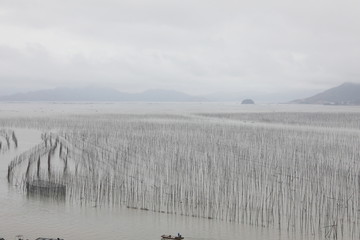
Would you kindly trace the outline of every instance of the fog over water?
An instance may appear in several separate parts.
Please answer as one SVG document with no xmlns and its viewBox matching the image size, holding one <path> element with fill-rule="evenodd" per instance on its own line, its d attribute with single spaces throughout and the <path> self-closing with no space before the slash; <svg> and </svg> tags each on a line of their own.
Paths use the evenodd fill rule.
<svg viewBox="0 0 360 240">
<path fill-rule="evenodd" d="M 268 228 L 212 219 L 199 218 L 154 212 L 129 209 L 124 206 L 112 206 L 91 204 L 83 204 L 75 201 L 60 201 L 49 198 L 40 198 L 27 196 L 23 190 L 8 184 L 7 179 L 7 166 L 14 157 L 36 145 L 41 141 L 40 136 L 43 130 L 20 128 L 9 128 L 14 130 L 19 141 L 19 148 L 0 153 L 0 236 L 11 240 L 15 235 L 22 234 L 31 240 L 41 236 L 60 237 L 68 240 L 75 239 L 86 239 L 93 240 L 101 238 L 134 240 L 144 238 L 158 240 L 163 233 L 173 234 L 180 232 L 188 239 L 210 240 L 221 239 L 236 239 L 241 238 L 253 240 L 268 239 L 272 240 L 287 239 L 309 239 L 308 235 L 303 236 L 299 233 L 291 233 L 284 229 L 280 231 L 272 227 Z M 360 109 L 356 107 L 289 105 L 260 105 L 246 106 L 235 103 L 175 103 L 110 103 L 106 104 L 92 103 L 74 103 L 70 104 L 58 103 L 0 103 L 0 119 L 29 119 L 47 117 L 54 118 L 74 115 L 81 116 L 100 116 L 105 113 L 120 114 L 178 114 L 186 116 L 190 116 L 195 113 L 225 113 L 229 112 L 240 113 L 292 113 L 315 113 L 319 112 L 328 113 L 359 113 Z M 241 123 L 255 127 L 260 126 L 271 128 L 282 128 L 280 124 L 260 123 L 245 121 Z M 223 124 L 237 124 L 236 121 L 222 119 L 216 122 Z M 343 132 L 350 135 L 356 134 L 349 129 Z M 318 128 L 325 132 L 326 128 Z M 341 134 L 342 129 L 336 131 Z"/>
<path fill-rule="evenodd" d="M 358 67 L 360 35 L 359 17 L 360 5 L 357 0 L 326 0 L 289 2 L 284 0 L 235 1 L 231 0 L 219 1 L 208 0 L 190 1 L 173 1 L 155 0 L 150 3 L 143 0 L 131 1 L 127 0 L 121 1 L 105 0 L 100 2 L 80 0 L 58 2 L 38 0 L 34 2 L 4 0 L 0 2 L 0 78 L 1 87 L 0 95 L 22 91 L 62 87 L 104 86 L 127 92 L 139 92 L 150 89 L 172 89 L 195 95 L 214 93 L 240 93 L 248 97 L 271 94 L 272 98 L 289 100 L 307 96 L 341 84 L 345 82 L 360 82 Z"/>
<path fill-rule="evenodd" d="M 0 154 L 0 236 L 10 240 L 15 236 L 21 234 L 30 239 L 42 236 L 59 237 L 69 240 L 74 239 L 87 239 L 92 240 L 101 239 L 123 239 L 136 240 L 145 238 L 150 239 L 160 239 L 160 235 L 165 233 L 174 234 L 180 232 L 185 235 L 187 239 L 211 240 L 220 239 L 236 239 L 240 236 L 249 239 L 268 239 L 272 240 L 285 239 L 276 229 L 259 228 L 252 226 L 214 220 L 159 213 L 116 207 L 85 205 L 54 200 L 54 199 L 30 197 L 26 195 L 22 189 L 9 185 L 6 178 L 7 174 L 7 166 L 14 157 L 28 150 L 40 142 L 41 130 L 13 128 L 19 141 L 19 148 Z M 134 104 L 103 104 L 19 103 L 0 103 L 0 119 L 18 117 L 24 118 L 54 116 L 68 114 L 95 114 L 99 112 L 136 113 L 187 113 L 214 109 L 213 105 L 181 104 L 162 103 L 146 104 L 142 103 Z M 236 104 L 220 104 L 215 107 L 219 110 L 228 110 L 240 107 Z M 241 110 L 248 111 L 255 111 L 245 106 Z M 258 106 L 257 109 L 270 109 L 265 106 Z"/>
<path fill-rule="evenodd" d="M 339 106 L 276 104 L 309 97 L 347 82 L 360 83 L 360 0 L 304 0 L 300 1 L 278 0 L 151 0 L 61 0 L 0 0 L 0 238 L 11 239 L 22 233 L 27 240 L 39 237 L 92 240 L 104 239 L 159 240 L 161 235 L 182 233 L 186 240 L 217 240 L 238 239 L 259 240 L 358 239 L 360 235 L 360 122 L 360 106 Z M 28 195 L 25 190 L 26 183 L 39 176 L 68 185 L 65 200 Z M 321 99 L 310 103 L 351 104 L 358 102 Z M 96 93 L 105 101 L 135 101 L 131 102 L 94 102 Z M 256 104 L 241 105 L 243 99 L 253 99 Z M 141 96 L 144 98 L 120 98 L 120 94 Z M 56 98 L 70 93 L 74 95 L 67 103 L 65 98 Z M 3 97 L 19 93 L 18 98 Z M 30 91 L 28 98 L 21 95 Z M 81 98 L 81 92 L 90 98 Z"/>
</svg>

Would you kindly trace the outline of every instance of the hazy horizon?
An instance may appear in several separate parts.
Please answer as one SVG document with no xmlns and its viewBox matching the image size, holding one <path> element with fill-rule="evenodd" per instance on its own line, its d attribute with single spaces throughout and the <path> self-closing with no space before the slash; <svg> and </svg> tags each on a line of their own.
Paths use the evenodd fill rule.
<svg viewBox="0 0 360 240">
<path fill-rule="evenodd" d="M 319 93 L 319 91 L 305 91 L 289 92 L 281 94 L 274 93 L 250 92 L 213 92 L 213 93 L 197 95 L 171 89 L 148 89 L 143 91 L 131 92 L 120 91 L 116 89 L 98 86 L 72 87 L 63 87 L 49 88 L 45 89 L 29 90 L 26 89 L 22 90 L 4 91 L 0 90 L 0 97 L 10 97 L 21 96 L 23 94 L 32 98 L 37 98 L 44 93 L 48 96 L 48 94 L 57 92 L 57 94 L 66 94 L 67 101 L 73 101 L 67 98 L 73 95 L 84 94 L 84 91 L 89 90 L 87 95 L 91 94 L 95 91 L 100 92 L 97 90 L 103 91 L 103 94 L 112 94 L 114 90 L 118 92 L 120 97 L 123 94 L 135 97 L 140 97 L 139 101 L 149 101 L 145 99 L 141 100 L 141 95 L 152 94 L 157 94 L 158 97 L 164 101 L 172 95 L 168 94 L 178 94 L 194 98 L 191 100 L 176 100 L 179 101 L 199 101 L 204 102 L 208 101 L 213 102 L 240 102 L 245 99 L 251 99 L 258 103 L 284 103 L 292 101 L 296 99 L 301 99 Z M 97 100 L 96 93 L 92 101 L 104 101 L 102 100 Z M 15 101 L 22 101 L 21 98 Z M 30 101 L 36 101 L 35 99 Z M 103 95 L 102 98 L 106 95 Z"/>
<path fill-rule="evenodd" d="M 216 93 L 248 93 L 249 97 L 253 95 L 276 96 L 280 99 L 290 99 L 307 96 L 347 82 L 360 83 L 358 67 L 360 46 L 360 2 L 353 0 L 348 0 L 340 2 L 320 0 L 315 2 L 311 1 L 291 2 L 282 0 L 266 1 L 172 1 L 156 0 L 149 3 L 145 1 L 120 1 L 106 0 L 101 2 L 80 0 L 59 2 L 38 0 L 30 2 L 18 1 L 0 1 L 0 80 L 1 86 L 0 95 L 66 86 L 73 87 L 98 86 L 112 88 L 122 92 L 140 92 L 152 89 L 174 90 L 198 96 Z"/>
</svg>

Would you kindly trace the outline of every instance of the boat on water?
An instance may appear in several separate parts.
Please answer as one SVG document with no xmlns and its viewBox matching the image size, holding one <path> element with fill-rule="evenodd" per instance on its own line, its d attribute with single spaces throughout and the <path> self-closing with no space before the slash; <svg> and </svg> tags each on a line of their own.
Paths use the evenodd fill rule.
<svg viewBox="0 0 360 240">
<path fill-rule="evenodd" d="M 34 240 L 63 240 L 65 239 L 55 238 L 57 239 L 53 238 L 38 238 Z"/>
<path fill-rule="evenodd" d="M 161 238 L 163 240 L 170 239 L 177 240 L 181 240 L 185 238 L 180 234 L 176 235 L 178 236 L 174 235 L 175 236 L 171 235 L 162 235 Z"/>
</svg>

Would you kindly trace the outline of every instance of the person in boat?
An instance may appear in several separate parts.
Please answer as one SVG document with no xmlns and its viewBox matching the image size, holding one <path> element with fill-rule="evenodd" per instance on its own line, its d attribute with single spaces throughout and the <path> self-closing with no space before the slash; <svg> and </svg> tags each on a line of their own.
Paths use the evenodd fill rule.
<svg viewBox="0 0 360 240">
<path fill-rule="evenodd" d="M 182 237 L 180 233 L 178 233 L 178 238 L 181 238 Z"/>
</svg>

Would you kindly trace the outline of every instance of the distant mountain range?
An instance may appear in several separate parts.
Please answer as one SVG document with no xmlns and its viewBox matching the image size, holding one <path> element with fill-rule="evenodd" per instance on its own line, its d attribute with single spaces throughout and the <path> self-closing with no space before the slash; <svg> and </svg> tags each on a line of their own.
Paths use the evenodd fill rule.
<svg viewBox="0 0 360 240">
<path fill-rule="evenodd" d="M 262 94 L 259 92 L 245 93 L 247 92 L 233 93 L 216 93 L 199 96 L 193 96 L 178 91 L 168 90 L 150 90 L 139 93 L 128 93 L 122 92 L 109 88 L 86 87 L 84 88 L 58 88 L 19 93 L 4 96 L 0 96 L 0 101 L 39 101 L 62 102 L 114 102 L 118 101 L 157 102 L 204 102 L 215 101 L 224 102 L 228 101 L 235 102 L 242 102 L 245 96 L 256 100 L 256 102 L 288 102 L 283 98 L 291 99 L 291 96 L 298 96 L 311 95 L 315 91 L 302 92 L 290 92 L 278 94 L 279 96 L 272 94 Z M 311 97 L 299 99 L 289 102 L 297 104 L 317 104 L 340 105 L 360 105 L 360 84 L 352 83 L 344 83 L 344 84 L 317 94 Z"/>
<path fill-rule="evenodd" d="M 122 92 L 109 88 L 88 87 L 80 88 L 66 88 L 58 88 L 25 92 L 19 93 L 20 90 L 13 89 L 10 91 L 6 91 L 6 89 L 0 89 L 0 101 L 39 101 L 62 102 L 75 102 L 79 101 L 90 102 L 134 101 L 143 102 L 237 102 L 241 103 L 245 99 L 249 98 L 253 99 L 258 103 L 269 103 L 286 102 L 297 96 L 312 95 L 315 91 L 307 91 L 303 92 L 299 91 L 289 91 L 281 93 L 263 93 L 259 91 L 255 91 L 249 92 L 245 91 L 233 92 L 218 92 L 195 96 L 172 90 L 150 90 L 139 93 L 130 93 Z"/>
<path fill-rule="evenodd" d="M 181 92 L 169 90 L 150 90 L 139 93 L 125 93 L 117 91 L 113 89 L 105 88 L 98 88 L 88 87 L 86 88 L 58 88 L 46 90 L 42 90 L 23 93 L 19 93 L 5 96 L 0 96 L 0 101 L 60 101 L 58 102 L 66 101 L 104 101 L 134 101 L 157 102 L 182 102 L 201 101 L 205 99 L 189 95 Z"/>
<path fill-rule="evenodd" d="M 360 105 L 360 84 L 352 83 L 345 83 L 341 85 L 327 90 L 323 92 L 307 98 L 295 100 L 290 103 L 311 104 L 315 104 L 338 105 Z"/>
</svg>

